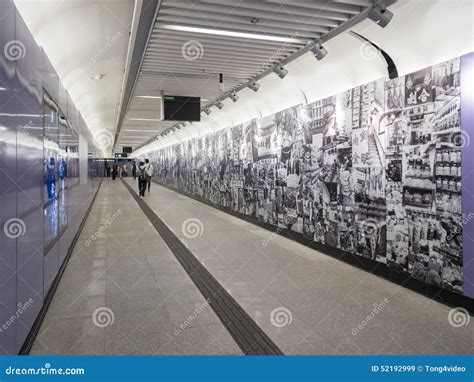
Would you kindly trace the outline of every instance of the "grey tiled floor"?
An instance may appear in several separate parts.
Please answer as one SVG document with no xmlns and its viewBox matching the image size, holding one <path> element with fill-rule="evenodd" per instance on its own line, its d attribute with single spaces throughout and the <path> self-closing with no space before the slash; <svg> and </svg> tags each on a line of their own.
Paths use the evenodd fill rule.
<svg viewBox="0 0 474 382">
<path fill-rule="evenodd" d="M 120 180 L 104 180 L 85 225 L 30 354 L 236 354 L 242 354 L 240 350 L 205 300 Z"/>
<path fill-rule="evenodd" d="M 286 354 L 467 354 L 473 351 L 473 323 L 457 328 L 450 325 L 448 319 L 450 308 L 337 260 L 162 187 L 152 184 L 152 190 L 144 199 L 155 212 L 174 232 L 280 348 Z M 121 182 L 104 181 L 34 346 L 32 354 L 241 354 L 240 350 L 202 296 Z M 389 301 L 357 334 L 352 333 L 371 312 L 374 306 L 385 300 Z M 103 327 L 100 320 L 94 320 L 98 312 L 105 312 L 104 317 L 113 315 L 113 322 Z M 87 247 L 86 242 L 102 226 L 106 226 L 101 235 Z M 198 234 L 184 229 L 190 218 L 196 225 Z M 120 210 L 119 216 L 109 224 L 107 220 Z"/>
<path fill-rule="evenodd" d="M 174 232 L 280 348 L 286 354 L 471 354 L 473 350 L 474 323 L 454 328 L 447 319 L 451 308 L 378 277 L 266 230 L 153 183 L 152 190 L 144 199 L 155 212 Z M 197 218 L 198 234 L 192 235 L 184 229 L 188 220 Z M 387 298 L 387 302 L 366 324 L 362 323 L 374 309 L 374 305 L 382 303 Z M 272 313 L 280 312 L 281 323 L 272 319 Z M 354 330 L 361 324 L 363 328 L 354 334 Z"/>
</svg>

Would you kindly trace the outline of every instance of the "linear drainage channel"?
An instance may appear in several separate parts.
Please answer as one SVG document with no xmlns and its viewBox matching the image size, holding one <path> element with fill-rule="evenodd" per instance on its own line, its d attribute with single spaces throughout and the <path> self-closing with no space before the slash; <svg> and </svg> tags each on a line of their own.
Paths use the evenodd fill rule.
<svg viewBox="0 0 474 382">
<path fill-rule="evenodd" d="M 157 215 L 147 204 L 144 200 L 140 198 L 134 190 L 122 179 L 123 183 L 135 199 L 142 210 L 156 229 L 196 286 L 206 299 L 211 307 L 239 347 L 245 355 L 283 355 L 283 353 L 278 347 L 213 276 Z"/>
</svg>

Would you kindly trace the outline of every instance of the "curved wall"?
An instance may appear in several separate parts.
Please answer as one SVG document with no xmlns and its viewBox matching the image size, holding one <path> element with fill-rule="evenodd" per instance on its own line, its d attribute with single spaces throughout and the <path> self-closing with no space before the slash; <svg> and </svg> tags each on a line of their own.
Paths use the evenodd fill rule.
<svg viewBox="0 0 474 382">
<path fill-rule="evenodd" d="M 301 103 L 305 104 L 378 79 L 387 78 L 386 64 L 384 60 L 359 40 L 349 33 L 344 33 L 325 44 L 329 54 L 319 63 L 309 52 L 287 66 L 289 73 L 283 80 L 272 74 L 259 81 L 261 85 L 260 90 L 256 93 L 248 89 L 239 92 L 240 100 L 235 104 L 227 98 L 221 111 L 213 106 L 211 116 L 203 115 L 201 123 L 193 123 L 181 129 L 178 133 L 169 135 L 133 153 L 137 157 L 154 149 L 174 144 L 184 139 L 188 139 L 253 119 L 262 117 Z M 474 3 L 469 0 L 400 0 L 389 8 L 395 13 L 393 19 L 386 28 L 380 28 L 368 19 L 352 29 L 376 43 L 392 57 L 398 69 L 399 76 L 474 51 Z"/>
<path fill-rule="evenodd" d="M 276 227 L 301 234 L 310 242 L 316 242 L 378 263 L 390 270 L 456 293 L 473 297 L 465 286 L 472 276 L 463 265 L 469 264 L 470 252 L 463 253 L 463 221 L 461 197 L 461 152 L 466 148 L 461 129 L 461 59 L 455 58 L 389 81 L 378 80 L 305 105 L 296 106 L 228 128 L 212 130 L 206 134 L 147 153 L 157 169 L 156 177 L 159 182 Z"/>
</svg>

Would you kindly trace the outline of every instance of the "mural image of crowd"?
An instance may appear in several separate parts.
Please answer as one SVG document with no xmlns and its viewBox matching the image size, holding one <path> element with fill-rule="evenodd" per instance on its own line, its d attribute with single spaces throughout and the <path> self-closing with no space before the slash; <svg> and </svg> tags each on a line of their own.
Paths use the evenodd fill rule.
<svg viewBox="0 0 474 382">
<path fill-rule="evenodd" d="M 303 234 L 308 239 L 383 263 L 396 271 L 410 274 L 415 278 L 459 293 L 463 292 L 462 261 L 462 230 L 460 152 L 460 59 L 455 59 L 390 81 L 380 80 L 307 105 L 299 105 L 266 117 L 183 142 L 149 154 L 156 163 L 157 177 L 160 182 L 246 215 L 251 215 L 269 224 Z"/>
</svg>

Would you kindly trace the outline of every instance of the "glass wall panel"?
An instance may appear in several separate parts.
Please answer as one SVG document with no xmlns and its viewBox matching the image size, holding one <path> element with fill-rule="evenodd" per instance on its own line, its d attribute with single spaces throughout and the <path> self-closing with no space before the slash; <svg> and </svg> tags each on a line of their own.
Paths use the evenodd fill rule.
<svg viewBox="0 0 474 382">
<path fill-rule="evenodd" d="M 68 168 L 67 159 L 68 155 L 67 151 L 68 149 L 66 140 L 69 138 L 69 130 L 66 118 L 61 113 L 58 120 L 59 124 L 59 172 L 59 193 L 58 197 L 59 207 L 59 232 L 61 233 L 66 229 L 68 220 L 67 213 L 67 204 L 68 186 L 67 182 L 68 174 Z"/>
<path fill-rule="evenodd" d="M 58 201 L 59 193 L 59 187 L 58 183 L 59 175 L 59 165 L 60 159 L 58 110 L 57 106 L 53 103 L 47 94 L 44 95 L 44 113 L 43 117 L 44 131 L 44 180 L 43 195 L 44 203 L 43 207 L 44 213 L 44 244 L 46 254 L 59 235 L 59 205 Z"/>
</svg>

